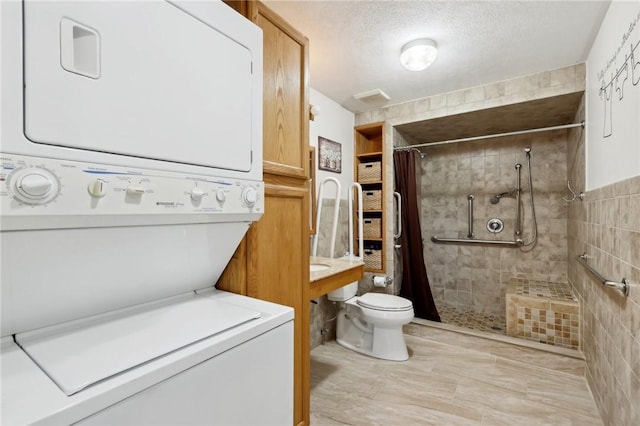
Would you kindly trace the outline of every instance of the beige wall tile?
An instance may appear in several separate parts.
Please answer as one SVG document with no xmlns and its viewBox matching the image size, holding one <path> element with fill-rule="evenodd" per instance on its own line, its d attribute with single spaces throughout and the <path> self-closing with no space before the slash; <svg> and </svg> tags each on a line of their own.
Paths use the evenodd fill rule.
<svg viewBox="0 0 640 426">
<path fill-rule="evenodd" d="M 568 271 L 569 280 L 577 291 L 581 302 L 581 321 L 583 337 L 583 350 L 587 363 L 587 378 L 605 424 L 610 425 L 631 425 L 640 424 L 640 412 L 638 408 L 640 381 L 640 366 L 633 354 L 640 353 L 640 306 L 637 302 L 637 293 L 634 286 L 629 297 L 625 299 L 614 291 L 603 286 L 574 260 L 576 255 L 585 252 L 590 256 L 593 263 L 607 279 L 619 280 L 623 276 L 640 278 L 640 249 L 636 249 L 640 244 L 636 221 L 640 215 L 630 214 L 640 194 L 640 176 L 587 193 L 584 202 L 576 201 L 569 205 L 567 230 L 570 235 L 568 249 L 569 266 Z M 568 141 L 568 152 L 575 152 L 576 156 L 568 157 L 567 169 L 571 180 L 579 185 L 584 184 L 584 135 L 580 132 Z M 554 81 L 566 80 L 569 76 L 557 73 Z M 585 73 L 583 67 L 577 67 L 576 80 Z M 582 109 L 575 120 L 583 120 L 584 114 Z"/>
</svg>

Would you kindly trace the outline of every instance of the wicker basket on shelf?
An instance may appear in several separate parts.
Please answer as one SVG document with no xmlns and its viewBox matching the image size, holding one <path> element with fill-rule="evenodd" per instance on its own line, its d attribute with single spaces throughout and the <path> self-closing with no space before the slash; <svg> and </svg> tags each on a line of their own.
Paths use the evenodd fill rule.
<svg viewBox="0 0 640 426">
<path fill-rule="evenodd" d="M 367 190 L 363 192 L 363 210 L 368 211 L 380 211 L 382 208 L 382 190 Z"/>
<path fill-rule="evenodd" d="M 381 270 L 382 268 L 382 249 L 364 249 L 364 265 L 366 269 Z"/>
<path fill-rule="evenodd" d="M 382 180 L 381 162 L 369 162 L 367 163 L 362 163 L 358 164 L 358 181 L 361 183 L 374 182 L 378 182 Z"/>
<path fill-rule="evenodd" d="M 363 221 L 363 232 L 364 238 L 381 238 L 382 234 L 381 233 L 381 219 L 377 218 L 365 218 Z"/>
</svg>

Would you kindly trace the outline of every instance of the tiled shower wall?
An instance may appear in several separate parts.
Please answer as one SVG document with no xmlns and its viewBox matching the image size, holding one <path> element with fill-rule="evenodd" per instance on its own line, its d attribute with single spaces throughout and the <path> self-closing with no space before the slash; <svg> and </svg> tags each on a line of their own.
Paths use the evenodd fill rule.
<svg viewBox="0 0 640 426">
<path fill-rule="evenodd" d="M 567 131 L 557 131 L 422 148 L 426 155 L 421 164 L 421 225 L 425 248 L 424 254 L 427 271 L 436 304 L 489 313 L 504 313 L 506 287 L 510 279 L 514 277 L 553 282 L 566 282 L 566 203 L 561 199 L 565 195 Z M 514 198 L 503 197 L 498 204 L 490 204 L 493 195 L 513 190 L 516 186 L 516 163 L 521 163 L 522 209 L 522 238 L 526 243 L 533 239 L 533 224 L 530 206 L 527 159 L 523 150 L 531 146 L 534 199 L 539 242 L 532 248 L 518 248 L 503 246 L 436 244 L 431 241 L 431 236 L 466 238 L 468 231 L 468 194 L 474 195 L 474 237 L 481 239 L 514 240 L 516 203 Z M 495 235 L 488 231 L 486 225 L 490 218 L 500 218 L 504 223 L 504 231 Z"/>
<path fill-rule="evenodd" d="M 568 277 L 579 297 L 581 308 L 582 349 L 587 363 L 587 378 L 605 425 L 640 425 L 640 175 L 615 184 L 587 192 L 583 202 L 577 200 L 570 204 L 568 210 Z M 585 174 L 585 145 L 584 132 L 572 130 L 569 134 L 567 165 L 570 178 L 578 191 L 584 190 Z M 588 273 L 575 259 L 577 254 L 587 253 L 589 263 L 607 279 L 618 281 L 625 277 L 632 283 L 629 296 L 625 298 L 613 290 L 607 289 Z M 578 120 L 584 120 L 584 105 L 578 113 Z"/>
<path fill-rule="evenodd" d="M 397 138 L 398 134 L 395 126 L 436 118 L 545 98 L 583 91 L 585 87 L 585 64 L 577 64 L 571 66 L 519 77 L 512 79 L 435 95 L 356 114 L 355 124 L 359 125 L 384 121 L 386 146 L 385 153 L 388 163 L 393 160 L 393 144 L 401 145 L 402 141 Z M 387 223 L 393 223 L 393 167 L 387 167 L 385 180 Z M 395 267 L 392 231 L 388 226 L 386 237 L 388 242 L 385 252 L 387 274 L 393 276 Z M 400 280 L 396 280 L 393 291 L 397 293 Z"/>
</svg>

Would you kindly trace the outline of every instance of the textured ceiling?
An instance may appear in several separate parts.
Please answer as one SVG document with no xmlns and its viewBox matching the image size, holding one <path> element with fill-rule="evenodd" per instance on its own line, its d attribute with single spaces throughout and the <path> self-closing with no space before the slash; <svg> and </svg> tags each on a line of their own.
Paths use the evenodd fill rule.
<svg viewBox="0 0 640 426">
<path fill-rule="evenodd" d="M 263 2 L 308 37 L 310 41 L 310 78 L 311 86 L 351 111 L 360 112 L 405 101 L 558 68 L 585 61 L 610 2 L 593 0 L 585 1 L 370 1 L 265 1 Z M 439 54 L 434 64 L 426 70 L 418 72 L 406 71 L 399 63 L 399 52 L 404 43 L 417 38 L 431 38 L 439 44 Z M 392 98 L 388 102 L 369 104 L 354 99 L 352 95 L 380 88 Z"/>
</svg>

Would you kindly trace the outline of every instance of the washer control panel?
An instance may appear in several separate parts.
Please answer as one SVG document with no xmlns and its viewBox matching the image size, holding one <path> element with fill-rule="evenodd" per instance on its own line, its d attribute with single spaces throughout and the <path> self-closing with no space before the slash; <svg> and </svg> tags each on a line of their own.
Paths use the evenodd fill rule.
<svg viewBox="0 0 640 426">
<path fill-rule="evenodd" d="M 12 222 L 11 218 L 30 217 L 31 222 L 42 216 L 41 225 L 47 228 L 44 218 L 54 216 L 58 218 L 68 216 L 95 216 L 116 218 L 101 226 L 115 226 L 129 224 L 123 218 L 133 216 L 139 217 L 130 224 L 144 224 L 139 216 L 150 215 L 149 223 L 174 223 L 176 214 L 183 217 L 177 222 L 256 220 L 262 214 L 264 206 L 264 186 L 262 182 L 201 175 L 190 175 L 174 172 L 75 162 L 1 153 L 0 204 L 3 224 L 12 228 L 11 223 L 24 222 L 23 218 Z M 26 227 L 41 227 L 34 224 Z M 161 219 L 164 215 L 172 218 Z"/>
</svg>

